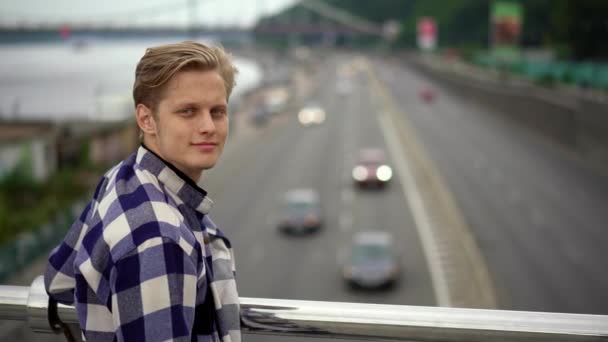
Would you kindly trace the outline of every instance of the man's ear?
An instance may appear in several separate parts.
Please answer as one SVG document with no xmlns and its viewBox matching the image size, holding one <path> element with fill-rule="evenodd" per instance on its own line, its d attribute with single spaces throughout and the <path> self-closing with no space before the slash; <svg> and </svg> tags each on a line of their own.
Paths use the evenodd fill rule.
<svg viewBox="0 0 608 342">
<path fill-rule="evenodd" d="M 144 134 L 153 135 L 157 135 L 157 128 L 155 119 L 153 115 L 152 110 L 145 105 L 140 103 L 136 107 L 136 120 L 140 129 Z"/>
</svg>

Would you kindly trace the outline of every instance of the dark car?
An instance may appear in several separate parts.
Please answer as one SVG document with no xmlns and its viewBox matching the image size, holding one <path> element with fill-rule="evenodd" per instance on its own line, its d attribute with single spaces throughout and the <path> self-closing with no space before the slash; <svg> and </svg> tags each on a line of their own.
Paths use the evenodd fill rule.
<svg viewBox="0 0 608 342">
<path fill-rule="evenodd" d="M 352 250 L 349 259 L 343 267 L 343 277 L 351 287 L 355 288 L 378 289 L 391 287 L 396 283 L 400 274 L 400 269 L 396 254 L 393 249 L 391 241 L 392 237 L 389 233 L 377 231 L 370 231 L 366 232 L 359 232 L 354 236 Z"/>
<path fill-rule="evenodd" d="M 352 176 L 355 183 L 356 184 L 361 187 L 369 186 L 382 187 L 386 186 L 391 179 L 393 174 L 391 167 L 387 165 L 384 151 L 377 148 L 366 148 L 360 150 L 357 163 L 352 172 Z"/>
<path fill-rule="evenodd" d="M 270 113 L 263 107 L 261 106 L 256 108 L 251 112 L 250 117 L 250 121 L 256 126 L 263 126 L 267 124 L 270 119 Z"/>
<path fill-rule="evenodd" d="M 287 233 L 311 233 L 320 229 L 322 225 L 320 202 L 318 193 L 312 189 L 296 189 L 287 192 L 282 203 L 281 214 L 281 218 L 278 226 L 280 231 Z"/>
<path fill-rule="evenodd" d="M 420 99 L 427 103 L 431 103 L 435 101 L 436 95 L 435 91 L 432 88 L 424 86 L 426 87 L 422 87 L 419 91 L 419 95 Z"/>
</svg>

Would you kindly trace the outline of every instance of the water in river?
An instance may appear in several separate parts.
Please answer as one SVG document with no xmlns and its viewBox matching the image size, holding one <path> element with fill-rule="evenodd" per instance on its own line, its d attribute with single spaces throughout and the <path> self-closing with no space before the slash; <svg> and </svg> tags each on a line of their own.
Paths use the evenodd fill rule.
<svg viewBox="0 0 608 342">
<path fill-rule="evenodd" d="M 131 95 L 135 66 L 147 48 L 163 42 L 147 40 L 133 41 L 122 41 L 63 42 L 10 45 L 0 45 L 0 118 L 37 119 L 92 119 L 109 120 L 120 119 L 132 114 Z M 235 61 L 240 71 L 237 80 L 238 85 L 231 100 L 236 100 L 239 95 L 258 84 L 262 76 L 261 70 L 255 61 L 240 57 L 235 57 Z"/>
</svg>

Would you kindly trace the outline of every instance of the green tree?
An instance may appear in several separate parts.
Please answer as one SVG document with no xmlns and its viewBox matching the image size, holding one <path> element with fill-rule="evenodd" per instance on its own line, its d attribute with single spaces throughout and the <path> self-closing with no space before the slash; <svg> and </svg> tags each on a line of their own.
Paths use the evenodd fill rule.
<svg viewBox="0 0 608 342">
<path fill-rule="evenodd" d="M 378 0 L 372 1 L 350 0 L 323 0 L 329 5 L 376 23 L 381 24 L 389 20 L 397 20 L 401 22 L 401 32 L 396 42 L 401 46 L 416 47 L 416 24 L 419 17 L 428 16 L 435 18 L 439 28 L 439 44 L 443 47 L 470 47 L 477 48 L 488 47 L 489 39 L 489 9 L 492 2 L 497 0 Z M 608 0 L 499 0 L 503 1 L 515 1 L 522 4 L 524 12 L 523 30 L 521 40 L 523 47 L 537 47 L 557 49 L 563 55 L 580 60 L 608 60 L 608 44 L 604 43 L 608 34 Z M 293 7 L 265 21 L 290 16 L 298 6 Z"/>
<path fill-rule="evenodd" d="M 563 0 L 556 3 L 554 7 L 552 18 L 553 24 L 556 29 L 556 40 L 562 42 L 567 46 L 572 58 L 579 60 L 608 60 L 608 44 L 606 44 L 608 33 L 608 1 L 602 0 Z"/>
</svg>

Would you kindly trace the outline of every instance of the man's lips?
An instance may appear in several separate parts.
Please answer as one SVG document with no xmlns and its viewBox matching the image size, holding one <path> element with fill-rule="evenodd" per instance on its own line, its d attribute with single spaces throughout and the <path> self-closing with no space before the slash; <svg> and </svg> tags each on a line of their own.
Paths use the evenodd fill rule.
<svg viewBox="0 0 608 342">
<path fill-rule="evenodd" d="M 205 151 L 211 151 L 215 149 L 218 144 L 213 142 L 204 142 L 200 143 L 193 143 L 192 145 L 194 146 L 200 150 Z"/>
</svg>

